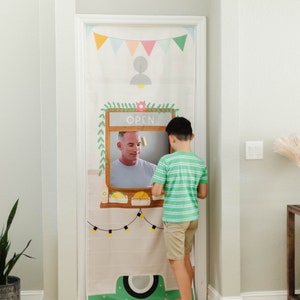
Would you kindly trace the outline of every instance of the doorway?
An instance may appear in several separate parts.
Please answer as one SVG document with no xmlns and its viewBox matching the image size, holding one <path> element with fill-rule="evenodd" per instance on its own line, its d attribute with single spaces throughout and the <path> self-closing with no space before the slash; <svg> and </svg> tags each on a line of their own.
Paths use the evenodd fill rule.
<svg viewBox="0 0 300 300">
<path fill-rule="evenodd" d="M 164 253 L 164 246 L 161 231 L 163 227 L 161 223 L 161 206 L 157 206 L 145 187 L 134 189 L 111 189 L 106 171 L 108 167 L 107 150 L 111 147 L 106 125 L 111 123 L 107 116 L 112 112 L 121 112 L 123 120 L 116 118 L 116 125 L 112 125 L 112 131 L 132 130 L 132 121 L 139 122 L 134 129 L 140 131 L 161 131 L 169 119 L 161 118 L 164 114 L 184 116 L 191 120 L 196 137 L 201 135 L 201 140 L 196 138 L 193 144 L 193 150 L 205 160 L 206 114 L 205 74 L 206 66 L 206 17 L 110 16 L 83 16 L 77 15 L 77 35 L 78 58 L 77 75 L 79 84 L 78 97 L 78 145 L 79 149 L 78 164 L 78 233 L 79 275 L 80 279 L 79 294 L 85 298 L 91 300 L 100 295 L 115 297 L 117 290 L 124 290 L 138 298 L 150 293 L 172 293 L 176 294 L 176 285 Z M 196 299 L 206 299 L 207 282 L 206 273 L 206 202 L 202 199 L 199 203 L 201 214 L 194 250 L 195 278 L 194 290 Z M 139 195 L 138 200 L 144 201 L 133 202 L 135 193 Z M 153 124 L 140 124 L 146 120 L 150 121 L 154 120 Z"/>
</svg>

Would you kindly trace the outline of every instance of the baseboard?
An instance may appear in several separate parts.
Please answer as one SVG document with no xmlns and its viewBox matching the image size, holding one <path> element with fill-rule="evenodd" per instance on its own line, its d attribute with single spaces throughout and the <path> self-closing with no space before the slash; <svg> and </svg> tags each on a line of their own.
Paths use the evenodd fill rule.
<svg viewBox="0 0 300 300">
<path fill-rule="evenodd" d="M 244 299 L 240 296 L 226 297 L 222 297 L 212 286 L 208 285 L 208 300 L 242 300 Z M 253 298 L 252 300 L 254 300 Z"/>
<path fill-rule="evenodd" d="M 287 292 L 285 291 L 265 291 L 261 292 L 253 292 L 243 293 L 242 295 L 242 299 L 245 300 L 286 300 L 287 298 Z"/>
<path fill-rule="evenodd" d="M 33 291 L 21 291 L 21 300 L 43 300 L 44 294 L 44 292 L 43 291 L 35 290 Z"/>
<path fill-rule="evenodd" d="M 222 297 L 213 287 L 209 286 L 208 287 L 208 300 L 286 300 L 287 298 L 287 292 L 285 291 L 273 291 L 253 292 L 241 293 L 241 295 L 240 296 L 226 297 Z"/>
</svg>

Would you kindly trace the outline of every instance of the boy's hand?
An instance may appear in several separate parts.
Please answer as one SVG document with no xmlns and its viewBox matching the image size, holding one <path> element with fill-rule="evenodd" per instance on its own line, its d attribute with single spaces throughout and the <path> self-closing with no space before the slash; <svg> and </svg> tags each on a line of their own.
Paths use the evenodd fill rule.
<svg viewBox="0 0 300 300">
<path fill-rule="evenodd" d="M 163 184 L 153 183 L 152 184 L 152 195 L 154 196 L 158 196 L 162 194 L 163 186 Z"/>
<path fill-rule="evenodd" d="M 197 197 L 201 199 L 205 199 L 207 196 L 208 188 L 206 183 L 204 184 L 199 184 L 197 190 Z"/>
</svg>

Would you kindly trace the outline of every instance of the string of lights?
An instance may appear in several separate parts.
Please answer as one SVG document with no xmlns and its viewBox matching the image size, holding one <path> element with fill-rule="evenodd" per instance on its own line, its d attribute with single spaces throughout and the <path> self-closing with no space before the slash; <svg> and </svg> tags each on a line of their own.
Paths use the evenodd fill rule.
<svg viewBox="0 0 300 300">
<path fill-rule="evenodd" d="M 141 208 L 140 208 L 138 212 L 134 218 L 128 223 L 125 225 L 121 227 L 115 228 L 102 228 L 95 225 L 88 221 L 87 222 L 92 228 L 92 234 L 94 234 L 98 231 L 97 230 L 105 232 L 107 232 L 108 236 L 111 237 L 112 237 L 113 232 L 116 231 L 125 230 L 126 233 L 130 232 L 130 230 L 129 226 L 134 223 L 137 219 L 138 218 L 145 220 L 150 226 L 150 231 L 153 232 L 157 229 L 163 230 L 163 227 L 158 226 L 149 221 L 145 216 Z"/>
</svg>

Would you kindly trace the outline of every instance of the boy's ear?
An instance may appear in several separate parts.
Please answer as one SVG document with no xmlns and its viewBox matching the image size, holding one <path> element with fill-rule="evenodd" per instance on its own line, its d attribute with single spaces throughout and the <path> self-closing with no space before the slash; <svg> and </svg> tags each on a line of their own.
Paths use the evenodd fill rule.
<svg viewBox="0 0 300 300">
<path fill-rule="evenodd" d="M 175 136 L 171 134 L 170 133 L 169 138 L 170 143 L 174 143 L 176 138 L 175 137 Z"/>
<path fill-rule="evenodd" d="M 195 136 L 193 132 L 190 138 L 191 142 L 193 140 Z"/>
</svg>

